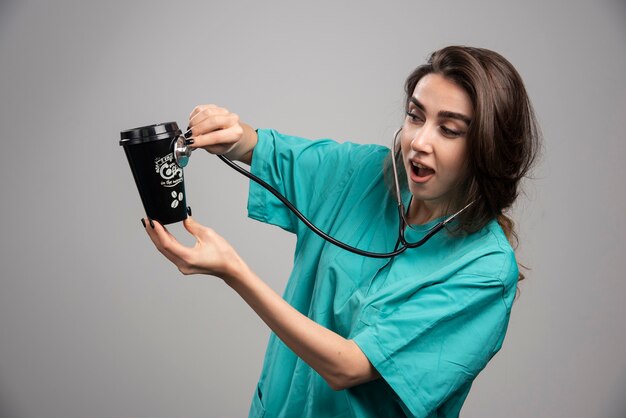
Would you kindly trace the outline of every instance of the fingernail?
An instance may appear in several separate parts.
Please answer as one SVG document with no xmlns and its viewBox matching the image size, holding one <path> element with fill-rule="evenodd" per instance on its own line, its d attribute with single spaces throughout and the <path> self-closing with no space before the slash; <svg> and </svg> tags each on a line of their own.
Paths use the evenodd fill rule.
<svg viewBox="0 0 626 418">
<path fill-rule="evenodd" d="M 187 212 L 188 216 L 192 216 L 192 211 L 190 206 L 187 207 Z"/>
<path fill-rule="evenodd" d="M 192 135 L 192 131 L 189 129 L 185 132 L 184 137 L 186 138 L 190 138 Z"/>
<path fill-rule="evenodd" d="M 141 217 L 141 222 L 144 228 L 146 228 L 145 220 L 142 218 Z"/>
<path fill-rule="evenodd" d="M 192 138 L 188 139 L 186 139 L 185 143 L 186 145 L 190 145 L 194 143 L 196 141 Z"/>
<path fill-rule="evenodd" d="M 154 223 L 152 219 L 149 219 L 149 223 L 152 229 L 156 228 L 154 227 Z"/>
</svg>

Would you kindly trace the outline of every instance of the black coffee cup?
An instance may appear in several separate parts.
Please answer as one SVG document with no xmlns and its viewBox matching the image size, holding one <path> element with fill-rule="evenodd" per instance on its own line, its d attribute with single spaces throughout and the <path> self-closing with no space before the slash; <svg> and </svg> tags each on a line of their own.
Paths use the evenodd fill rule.
<svg viewBox="0 0 626 418">
<path fill-rule="evenodd" d="M 170 224 L 184 220 L 187 216 L 187 210 L 184 183 L 183 169 L 178 165 L 173 152 L 176 141 L 182 134 L 176 122 L 164 123 L 140 127 L 120 132 L 121 139 L 119 143 L 123 147 L 136 183 L 147 216 L 164 224 Z"/>
</svg>

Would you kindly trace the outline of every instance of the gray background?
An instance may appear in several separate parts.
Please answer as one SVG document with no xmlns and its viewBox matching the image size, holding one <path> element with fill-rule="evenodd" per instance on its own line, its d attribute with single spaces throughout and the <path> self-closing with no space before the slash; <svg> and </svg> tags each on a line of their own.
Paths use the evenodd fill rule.
<svg viewBox="0 0 626 418">
<path fill-rule="evenodd" d="M 230 108 L 255 127 L 272 127 L 291 134 L 387 144 L 401 120 L 404 77 L 433 50 L 454 43 L 492 48 L 505 56 L 521 71 L 546 136 L 543 157 L 514 213 L 521 231 L 520 261 L 531 267 L 514 308 L 505 346 L 478 378 L 463 410 L 463 417 L 626 417 L 625 199 L 626 11 L 625 1 L 403 1 L 377 2 L 351 1 L 281 2 L 4 0 L 0 4 L 0 125 L 3 149 L 0 153 L 0 416 L 13 418 L 132 417 L 237 417 L 246 415 L 269 333 L 266 327 L 228 287 L 213 277 L 184 277 L 156 252 L 141 227 L 142 207 L 122 150 L 118 145 L 119 130 L 173 119 L 183 126 L 195 104 L 216 103 Z M 197 219 L 224 234 L 257 272 L 281 293 L 290 268 L 294 240 L 286 232 L 246 219 L 247 181 L 211 156 L 197 152 L 185 172 L 188 199 Z M 174 232 L 189 244 L 186 234 L 176 225 Z"/>
</svg>

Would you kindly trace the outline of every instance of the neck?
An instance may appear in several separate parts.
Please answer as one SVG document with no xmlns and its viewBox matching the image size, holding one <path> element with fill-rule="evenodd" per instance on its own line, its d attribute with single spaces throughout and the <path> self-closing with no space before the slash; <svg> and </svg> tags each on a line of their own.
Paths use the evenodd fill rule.
<svg viewBox="0 0 626 418">
<path fill-rule="evenodd" d="M 410 224 L 419 225 L 427 223 L 438 217 L 443 216 L 442 209 L 439 205 L 431 205 L 426 202 L 412 199 L 407 212 L 407 220 Z"/>
</svg>

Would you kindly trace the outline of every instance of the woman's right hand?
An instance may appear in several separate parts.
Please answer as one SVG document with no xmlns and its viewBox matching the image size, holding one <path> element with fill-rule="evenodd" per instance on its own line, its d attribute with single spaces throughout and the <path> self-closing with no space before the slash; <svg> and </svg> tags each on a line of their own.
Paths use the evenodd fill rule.
<svg viewBox="0 0 626 418">
<path fill-rule="evenodd" d="M 189 117 L 189 128 L 194 141 L 191 147 L 196 148 L 202 148 L 213 154 L 224 155 L 231 159 L 237 160 L 250 164 L 253 150 L 257 140 L 256 132 L 249 126 L 240 122 L 238 115 L 215 105 L 209 104 L 196 106 Z"/>
</svg>

